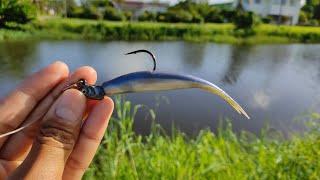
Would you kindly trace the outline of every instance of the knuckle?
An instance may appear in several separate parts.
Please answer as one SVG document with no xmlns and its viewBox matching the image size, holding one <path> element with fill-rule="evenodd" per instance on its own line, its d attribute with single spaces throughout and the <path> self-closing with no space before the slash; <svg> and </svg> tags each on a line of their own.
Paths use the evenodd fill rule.
<svg viewBox="0 0 320 180">
<path fill-rule="evenodd" d="M 77 139 L 77 135 L 74 131 L 75 127 L 67 124 L 56 121 L 49 120 L 46 124 L 45 122 L 40 129 L 37 139 L 37 141 L 41 144 L 43 144 L 56 147 L 61 148 L 68 150 L 72 150 L 75 144 Z"/>
<path fill-rule="evenodd" d="M 70 157 L 68 160 L 67 167 L 71 169 L 76 170 L 81 172 L 85 172 L 87 170 L 88 166 L 84 164 L 83 163 L 83 162 L 71 156 Z"/>
</svg>

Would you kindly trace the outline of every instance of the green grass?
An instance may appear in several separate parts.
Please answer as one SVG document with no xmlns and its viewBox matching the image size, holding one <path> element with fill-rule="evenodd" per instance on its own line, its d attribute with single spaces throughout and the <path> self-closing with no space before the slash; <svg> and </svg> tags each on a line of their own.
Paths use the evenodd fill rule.
<svg viewBox="0 0 320 180">
<path fill-rule="evenodd" d="M 235 30 L 233 24 L 189 24 L 179 23 L 175 24 L 165 23 L 141 22 L 117 22 L 75 19 L 51 18 L 42 18 L 23 26 L 19 26 L 20 30 L 0 30 L 0 40 L 34 39 L 55 39 L 59 40 L 64 39 L 104 40 L 119 40 L 134 41 L 139 40 L 143 41 L 182 40 L 200 42 L 207 42 L 228 43 L 241 44 L 245 43 L 249 44 L 266 43 L 294 43 L 298 42 L 307 43 L 320 43 L 320 27 L 314 27 L 288 26 L 264 25 L 260 25 L 251 31 Z"/>
<path fill-rule="evenodd" d="M 134 117 L 137 110 L 143 106 L 133 106 L 129 101 L 124 101 L 118 98 L 116 101 L 116 110 L 117 118 L 112 118 L 107 131 L 92 165 L 85 175 L 85 179 L 320 179 L 320 114 L 314 114 L 308 115 L 309 131 L 299 135 L 293 135 L 289 138 L 283 138 L 281 133 L 270 129 L 266 129 L 262 131 L 261 135 L 257 136 L 247 132 L 243 132 L 236 134 L 233 132 L 231 123 L 227 121 L 224 126 L 220 126 L 215 134 L 208 130 L 202 130 L 196 137 L 188 137 L 183 133 L 176 130 L 172 131 L 170 136 L 166 135 L 159 125 L 153 123 L 151 133 L 146 136 L 137 135 L 133 130 Z M 150 110 L 152 117 L 154 117 L 154 112 Z"/>
</svg>

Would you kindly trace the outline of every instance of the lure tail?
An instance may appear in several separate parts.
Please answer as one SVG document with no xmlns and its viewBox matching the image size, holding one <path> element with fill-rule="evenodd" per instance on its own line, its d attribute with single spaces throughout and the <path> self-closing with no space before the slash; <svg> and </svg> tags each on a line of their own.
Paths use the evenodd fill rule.
<svg viewBox="0 0 320 180">
<path fill-rule="evenodd" d="M 206 81 L 207 82 L 202 82 L 195 85 L 196 87 L 208 92 L 215 94 L 219 96 L 223 99 L 235 109 L 238 113 L 243 115 L 247 118 L 250 119 L 250 117 L 248 115 L 240 105 L 231 97 L 225 92 L 221 89 L 215 85 L 211 83 Z"/>
</svg>

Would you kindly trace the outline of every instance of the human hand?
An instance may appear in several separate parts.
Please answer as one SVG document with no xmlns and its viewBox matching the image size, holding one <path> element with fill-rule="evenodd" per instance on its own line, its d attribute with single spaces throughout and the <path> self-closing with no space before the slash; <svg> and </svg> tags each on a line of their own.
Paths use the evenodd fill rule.
<svg viewBox="0 0 320 180">
<path fill-rule="evenodd" d="M 64 63 L 56 62 L 29 77 L 25 81 L 6 97 L 0 101 L 0 134 L 13 130 L 22 125 L 36 120 L 36 123 L 24 130 L 10 136 L 0 139 L 0 179 L 8 178 L 17 179 L 80 179 L 91 162 L 103 136 L 113 109 L 113 102 L 109 97 L 99 101 L 86 100 L 83 94 L 76 90 L 68 90 L 62 93 L 64 87 L 72 82 L 76 82 L 79 79 L 85 79 L 90 83 L 95 83 L 96 79 L 96 73 L 91 67 L 81 67 L 69 76 L 68 68 Z"/>
</svg>

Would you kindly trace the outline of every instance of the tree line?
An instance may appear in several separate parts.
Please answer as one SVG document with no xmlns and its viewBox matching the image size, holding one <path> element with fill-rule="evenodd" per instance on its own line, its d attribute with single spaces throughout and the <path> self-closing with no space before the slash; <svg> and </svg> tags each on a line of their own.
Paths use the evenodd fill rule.
<svg viewBox="0 0 320 180">
<path fill-rule="evenodd" d="M 47 14 L 49 9 L 53 9 L 57 15 L 61 15 L 65 17 L 88 19 L 102 19 L 114 21 L 128 21 L 133 19 L 133 14 L 129 11 L 122 11 L 115 7 L 115 3 L 121 3 L 122 0 L 113 1 L 109 0 L 80 0 L 80 4 L 75 2 L 75 0 L 9 0 L 0 0 L 0 26 L 3 27 L 7 21 L 8 22 L 26 23 L 35 18 L 36 18 L 37 14 Z M 135 20 L 142 21 L 162 22 L 179 23 L 234 23 L 237 28 L 251 28 L 261 23 L 269 23 L 273 21 L 273 17 L 261 17 L 251 12 L 245 12 L 240 4 L 235 8 L 228 6 L 223 6 L 211 5 L 207 3 L 197 3 L 191 0 L 184 0 L 170 7 L 164 12 L 155 13 L 155 12 L 146 11 L 139 15 Z M 306 4 L 302 9 L 300 13 L 299 22 L 300 25 L 310 25 L 315 26 L 319 25 L 320 17 L 320 0 L 308 0 Z"/>
</svg>

